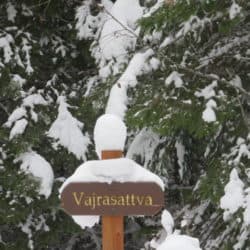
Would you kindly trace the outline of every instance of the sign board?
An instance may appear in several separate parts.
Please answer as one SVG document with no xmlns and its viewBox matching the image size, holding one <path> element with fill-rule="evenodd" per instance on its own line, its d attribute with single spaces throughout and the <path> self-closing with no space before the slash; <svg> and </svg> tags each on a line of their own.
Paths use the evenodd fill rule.
<svg viewBox="0 0 250 250">
<path fill-rule="evenodd" d="M 153 215 L 159 212 L 164 205 L 164 193 L 160 187 L 156 183 L 150 182 L 126 182 L 124 183 L 114 182 L 110 184 L 106 183 L 96 183 L 74 182 L 76 183 L 71 183 L 65 187 L 61 195 L 62 206 L 67 213 L 71 215 L 114 215 L 118 216 L 133 215 Z"/>
</svg>

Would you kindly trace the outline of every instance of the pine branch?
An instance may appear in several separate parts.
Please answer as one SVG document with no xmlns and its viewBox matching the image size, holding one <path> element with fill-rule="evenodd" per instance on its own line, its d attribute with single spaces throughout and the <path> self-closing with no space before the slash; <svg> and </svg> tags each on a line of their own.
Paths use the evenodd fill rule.
<svg viewBox="0 0 250 250">
<path fill-rule="evenodd" d="M 0 107 L 9 117 L 10 114 L 9 113 L 3 104 L 0 102 Z"/>
<path fill-rule="evenodd" d="M 242 87 L 233 85 L 231 82 L 224 79 L 222 79 L 215 75 L 210 74 L 206 74 L 201 72 L 197 70 L 194 70 L 188 67 L 184 66 L 180 64 L 178 64 L 171 59 L 167 57 L 161 52 L 157 53 L 164 58 L 167 61 L 175 67 L 193 75 L 198 76 L 205 79 L 214 81 L 215 80 L 224 84 L 232 87 L 240 92 L 245 95 L 249 97 L 250 97 L 250 93 L 248 92 L 243 88 Z"/>
<path fill-rule="evenodd" d="M 237 90 L 236 89 L 237 100 L 239 104 L 242 117 L 244 123 L 246 128 L 247 128 L 248 132 L 250 132 L 250 128 L 246 117 L 247 117 L 242 104 Z"/>
</svg>

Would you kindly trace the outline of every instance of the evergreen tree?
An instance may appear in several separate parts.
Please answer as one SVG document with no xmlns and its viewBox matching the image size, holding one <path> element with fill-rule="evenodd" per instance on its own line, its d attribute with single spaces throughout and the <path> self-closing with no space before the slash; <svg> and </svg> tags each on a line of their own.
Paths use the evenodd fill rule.
<svg viewBox="0 0 250 250">
<path fill-rule="evenodd" d="M 0 41 L 0 161 L 1 168 L 0 181 L 0 249 L 61 249 L 72 248 L 77 242 L 82 240 L 86 241 L 86 249 L 95 249 L 95 244 L 87 239 L 92 235 L 91 231 L 85 233 L 85 240 L 80 237 L 82 230 L 61 210 L 58 189 L 65 177 L 69 176 L 74 170 L 87 156 L 87 148 L 90 144 L 88 130 L 92 132 L 93 123 L 98 112 L 93 109 L 91 103 L 86 103 L 83 97 L 86 90 L 86 78 L 96 73 L 94 65 L 88 50 L 89 42 L 81 42 L 76 38 L 75 23 L 75 9 L 82 1 L 2 1 L 0 5 L 1 18 Z M 74 136 L 82 139 L 74 142 Z M 92 158 L 97 157 L 93 154 L 89 153 Z M 87 119 L 89 124 L 83 124 Z M 53 123 L 57 128 L 52 127 Z"/>
<path fill-rule="evenodd" d="M 250 181 L 250 119 L 249 114 L 250 96 L 249 77 L 250 51 L 249 36 L 250 4 L 246 0 L 213 0 L 141 1 L 137 0 L 97 1 L 92 0 L 80 1 L 75 0 L 55 1 L 8 1 L 0 2 L 1 23 L 0 41 L 0 248 L 7 249 L 77 249 L 100 249 L 99 227 L 82 230 L 60 208 L 58 189 L 65 178 L 72 174 L 76 167 L 86 159 L 97 159 L 92 141 L 93 126 L 97 117 L 105 112 L 119 114 L 128 126 L 129 136 L 126 148 L 126 155 L 162 177 L 166 184 L 166 206 L 174 215 L 177 227 L 187 234 L 199 238 L 203 249 L 249 249 L 250 201 L 249 185 Z M 159 217 L 127 219 L 126 224 L 127 232 L 126 249 L 153 249 L 149 242 L 155 236 L 161 235 Z"/>
<path fill-rule="evenodd" d="M 170 198 L 169 205 L 177 203 L 180 210 L 176 213 L 179 217 L 181 213 L 186 232 L 196 235 L 200 240 L 204 249 L 249 249 L 249 170 L 250 162 L 249 125 L 249 105 L 250 101 L 249 86 L 249 1 L 183 1 L 179 0 L 173 5 L 166 5 L 162 7 L 150 17 L 140 19 L 142 42 L 153 48 L 160 63 L 159 68 L 153 73 L 141 77 L 137 88 L 131 91 L 131 107 L 127 114 L 127 120 L 131 128 L 145 129 L 146 127 L 165 139 L 156 148 L 154 155 L 155 160 L 150 164 L 150 168 L 157 168 L 160 163 L 163 174 L 167 167 L 169 186 L 167 193 L 174 195 L 174 202 Z"/>
</svg>

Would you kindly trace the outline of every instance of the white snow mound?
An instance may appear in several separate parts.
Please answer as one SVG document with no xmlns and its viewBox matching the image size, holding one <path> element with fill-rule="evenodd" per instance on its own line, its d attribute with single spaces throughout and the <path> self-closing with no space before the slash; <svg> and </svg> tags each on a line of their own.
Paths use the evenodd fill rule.
<svg viewBox="0 0 250 250">
<path fill-rule="evenodd" d="M 195 238 L 190 237 L 185 235 L 177 235 L 173 234 L 168 236 L 167 237 L 163 243 L 156 249 L 159 250 L 201 250 L 200 246 L 199 245 L 199 240 Z"/>
<path fill-rule="evenodd" d="M 87 227 L 91 228 L 92 227 L 99 222 L 100 217 L 98 216 L 89 216 L 81 215 L 79 216 L 72 216 L 72 217 L 75 222 L 76 223 L 83 229 Z"/>
<path fill-rule="evenodd" d="M 25 173 L 30 174 L 37 178 L 40 182 L 39 194 L 43 195 L 47 198 L 50 196 L 52 189 L 54 178 L 54 174 L 51 165 L 40 155 L 33 151 L 31 151 L 20 155 L 15 161 L 17 161 L 15 162 L 21 161 L 22 163 L 20 167 Z"/>
<path fill-rule="evenodd" d="M 101 152 L 104 150 L 121 150 L 123 151 L 127 134 L 127 130 L 125 125 L 122 120 L 118 117 L 114 115 L 110 114 L 105 114 L 98 118 L 94 130 L 94 138 L 96 150 L 98 157 L 101 158 Z"/>
<path fill-rule="evenodd" d="M 67 148 L 69 152 L 73 153 L 78 159 L 86 160 L 86 153 L 90 140 L 87 135 L 83 135 L 81 130 L 83 127 L 83 123 L 82 123 L 72 116 L 68 109 L 69 105 L 67 104 L 64 96 L 60 96 L 58 99 L 59 106 L 58 111 L 58 117 L 51 126 L 47 134 L 48 136 L 57 140 L 54 144 L 55 148 L 59 144 Z"/>
<path fill-rule="evenodd" d="M 237 170 L 235 168 L 231 171 L 230 175 L 230 179 L 226 186 L 225 187 L 224 192 L 225 190 L 225 195 L 221 198 L 220 203 L 220 207 L 225 210 L 224 213 L 224 217 L 223 215 L 224 220 L 228 220 L 230 217 L 230 215 L 234 214 L 239 208 L 243 206 L 244 200 L 244 194 L 243 192 L 244 184 L 239 177 L 238 174 Z"/>
<path fill-rule="evenodd" d="M 172 216 L 166 209 L 162 212 L 161 219 L 161 223 L 164 228 L 166 231 L 168 235 L 172 234 L 174 225 L 174 221 Z"/>
<path fill-rule="evenodd" d="M 164 190 L 164 184 L 162 180 L 157 175 L 152 173 L 148 170 L 144 168 L 132 160 L 125 158 L 121 158 L 117 159 L 101 160 L 92 161 L 88 161 L 79 166 L 76 170 L 73 175 L 68 178 L 64 183 L 60 189 L 60 193 L 69 183 L 76 182 L 99 182 L 104 183 L 119 182 L 123 183 L 124 182 L 154 182 L 161 187 L 162 190 Z"/>
</svg>

